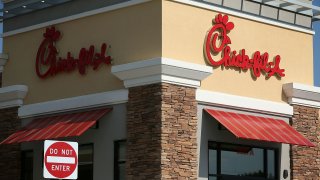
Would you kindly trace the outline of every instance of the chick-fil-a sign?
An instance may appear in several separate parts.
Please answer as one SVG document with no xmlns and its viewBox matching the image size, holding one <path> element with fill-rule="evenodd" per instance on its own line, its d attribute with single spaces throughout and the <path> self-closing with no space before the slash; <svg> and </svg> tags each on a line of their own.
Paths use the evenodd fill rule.
<svg viewBox="0 0 320 180">
<path fill-rule="evenodd" d="M 58 51 L 55 45 L 58 40 L 60 39 L 61 33 L 53 27 L 47 28 L 45 33 L 43 34 L 44 38 L 38 49 L 36 60 L 36 72 L 39 78 L 45 78 L 49 76 L 53 76 L 59 73 L 64 72 L 69 72 L 73 71 L 77 69 L 80 74 L 82 75 L 86 74 L 86 69 L 89 65 L 95 70 L 102 64 L 107 64 L 107 65 L 111 64 L 111 57 L 107 53 L 107 44 L 103 43 L 100 48 L 100 51 L 96 52 L 96 48 L 92 45 L 88 48 L 84 48 L 80 49 L 77 57 L 72 56 L 70 52 L 68 52 L 66 57 L 58 57 Z"/>
<path fill-rule="evenodd" d="M 205 41 L 205 45 L 204 52 L 207 59 L 212 66 L 220 66 L 239 68 L 245 71 L 250 69 L 252 73 L 256 78 L 260 76 L 263 72 L 268 78 L 274 75 L 281 77 L 285 77 L 284 71 L 286 70 L 280 68 L 281 57 L 277 54 L 274 58 L 275 61 L 269 62 L 269 54 L 266 52 L 261 54 L 259 51 L 255 51 L 251 59 L 247 54 L 245 49 L 240 50 L 240 53 L 234 50 L 232 50 L 228 44 L 231 44 L 231 40 L 227 35 L 234 27 L 233 23 L 227 21 L 229 20 L 228 15 L 224 15 L 218 14 L 214 20 L 212 28 L 208 31 L 207 36 Z M 219 54 L 221 52 L 221 59 L 217 60 L 213 59 L 215 55 Z"/>
</svg>

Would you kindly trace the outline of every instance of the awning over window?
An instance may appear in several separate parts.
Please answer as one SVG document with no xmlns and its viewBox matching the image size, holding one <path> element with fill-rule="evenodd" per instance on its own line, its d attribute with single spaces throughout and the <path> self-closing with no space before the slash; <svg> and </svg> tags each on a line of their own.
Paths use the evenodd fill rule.
<svg viewBox="0 0 320 180">
<path fill-rule="evenodd" d="M 48 117 L 36 119 L 31 122 L 21 129 L 16 132 L 0 143 L 1 144 L 8 144 L 26 142 L 40 140 L 51 139 L 55 139 L 65 137 L 70 137 L 79 136 L 82 134 L 92 126 L 104 115 L 112 110 L 112 108 L 104 108 L 106 109 L 101 109 L 88 111 L 69 114 L 65 114 Z"/>
<path fill-rule="evenodd" d="M 257 140 L 282 143 L 297 145 L 314 147 L 315 145 L 294 129 L 283 120 L 276 119 L 257 116 L 225 111 L 209 109 L 204 110 L 209 113 L 212 117 L 218 121 L 226 128 L 237 137 L 239 138 Z"/>
</svg>

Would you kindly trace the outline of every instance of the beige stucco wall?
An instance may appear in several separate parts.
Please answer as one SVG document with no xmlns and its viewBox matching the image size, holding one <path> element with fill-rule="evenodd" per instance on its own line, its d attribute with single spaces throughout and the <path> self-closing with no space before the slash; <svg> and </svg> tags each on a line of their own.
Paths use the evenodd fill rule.
<svg viewBox="0 0 320 180">
<path fill-rule="evenodd" d="M 111 45 L 111 54 L 114 60 L 114 65 L 122 64 L 161 56 L 198 64 L 208 65 L 203 54 L 203 47 L 206 33 L 212 26 L 212 20 L 218 12 L 167 0 L 154 0 L 149 2 L 71 21 L 55 25 L 58 30 L 62 32 L 63 37 L 57 44 L 60 57 L 66 57 L 66 53 L 69 51 L 76 56 L 82 47 L 88 48 L 91 44 L 99 48 L 104 41 Z M 228 34 L 232 41 L 231 48 L 238 51 L 244 48 L 249 56 L 258 50 L 262 52 L 268 52 L 271 60 L 276 54 L 281 56 L 281 68 L 285 69 L 286 77 L 279 79 L 272 77 L 266 80 L 264 75 L 257 79 L 252 79 L 250 71 L 241 72 L 230 69 L 214 68 L 213 74 L 201 82 L 201 89 L 286 103 L 282 93 L 282 84 L 290 82 L 296 82 L 311 85 L 313 84 L 313 68 L 312 35 L 229 15 L 230 21 L 234 22 L 235 28 Z M 3 75 L 3 86 L 19 84 L 25 84 L 30 88 L 24 104 L 29 104 L 46 101 L 89 94 L 124 88 L 122 82 L 110 73 L 111 66 L 101 66 L 97 72 L 88 68 L 86 76 L 82 76 L 76 71 L 69 73 L 62 73 L 44 80 L 37 77 L 35 71 L 35 60 L 38 47 L 42 41 L 45 28 L 43 28 L 9 36 L 4 38 L 4 52 L 9 54 L 9 60 L 5 67 Z"/>
<path fill-rule="evenodd" d="M 59 51 L 59 57 L 65 57 L 69 50 L 74 56 L 78 56 L 79 50 L 83 47 L 87 48 L 91 45 L 95 45 L 97 52 L 103 42 L 111 44 L 111 55 L 114 60 L 114 65 L 123 64 L 133 61 L 152 58 L 161 56 L 161 1 L 153 1 L 149 2 L 79 19 L 55 25 L 55 26 L 62 34 L 62 38 L 58 41 L 56 45 Z M 24 84 L 28 86 L 29 90 L 24 103 L 28 104 L 40 102 L 101 92 L 123 88 L 123 83 L 110 73 L 111 66 L 102 65 L 96 72 L 87 67 L 87 75 L 81 76 L 77 70 L 70 73 L 61 73 L 54 77 L 50 77 L 46 79 L 41 79 L 36 76 L 35 66 L 36 54 L 39 46 L 43 38 L 42 34 L 45 32 L 45 28 L 39 29 L 6 37 L 4 39 L 4 53 L 9 53 L 9 60 L 5 67 L 3 75 L 3 86 L 19 84 Z"/>
<path fill-rule="evenodd" d="M 283 102 L 282 91 L 282 84 L 290 82 L 297 82 L 310 85 L 313 85 L 313 58 L 312 35 L 254 21 L 229 15 L 229 21 L 234 22 L 235 28 L 228 34 L 232 41 L 231 50 L 237 50 L 246 49 L 246 53 L 250 56 L 256 51 L 265 52 L 269 52 L 269 62 L 275 55 L 281 55 L 281 61 L 280 67 L 285 69 L 286 76 L 280 80 L 274 77 L 267 79 L 262 75 L 256 80 L 252 79 L 249 71 L 245 72 L 241 72 L 230 69 L 228 70 L 219 68 L 214 68 L 212 75 L 201 82 L 201 89 L 209 90 L 219 92 L 268 100 L 274 101 Z M 170 1 L 164 1 L 162 12 L 163 22 L 162 31 L 162 56 L 204 65 L 208 65 L 203 54 L 203 48 L 205 37 L 207 32 L 212 26 L 212 19 L 218 14 L 214 10 L 210 10 Z"/>
</svg>

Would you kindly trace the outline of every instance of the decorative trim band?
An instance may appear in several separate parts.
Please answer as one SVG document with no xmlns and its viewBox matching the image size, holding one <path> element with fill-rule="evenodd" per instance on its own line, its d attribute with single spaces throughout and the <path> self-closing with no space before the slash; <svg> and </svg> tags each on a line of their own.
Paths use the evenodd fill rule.
<svg viewBox="0 0 320 180">
<path fill-rule="evenodd" d="M 19 118 L 26 118 L 57 113 L 65 112 L 69 111 L 86 109 L 116 104 L 126 103 L 128 100 L 128 89 L 122 89 L 120 90 L 111 91 L 100 93 L 87 95 L 69 98 L 51 101 L 27 105 L 20 107 L 18 111 Z"/>
<path fill-rule="evenodd" d="M 23 104 L 23 100 L 25 97 L 28 91 L 28 87 L 24 85 L 12 85 L 14 86 L 9 86 L 1 88 L 0 89 L 0 109 L 8 108 L 13 107 L 17 107 L 22 105 Z"/>
<path fill-rule="evenodd" d="M 131 6 L 147 2 L 152 1 L 150 0 L 133 0 L 135 1 L 130 1 L 113 5 L 97 9 L 81 13 L 65 17 L 38 24 L 22 28 L 6 32 L 2 34 L 2 37 L 6 37 L 30 31 L 37 29 L 42 28 L 53 25 L 70 21 L 86 17 L 98 14 L 115 10 Z"/>
<path fill-rule="evenodd" d="M 290 117 L 293 115 L 293 108 L 289 105 L 284 103 L 280 103 L 271 101 L 264 100 L 252 98 L 233 95 L 203 90 L 198 89 L 196 92 L 196 99 L 199 103 L 204 104 L 209 104 L 215 106 L 226 107 L 235 109 L 240 110 L 244 110 L 254 112 L 258 112 L 273 115 L 279 116 Z"/>
<path fill-rule="evenodd" d="M 261 17 L 259 17 L 243 13 L 215 6 L 199 2 L 192 1 L 188 0 L 173 0 L 173 1 L 185 4 L 210 10 L 224 13 L 247 19 L 272 25 L 288 29 L 305 33 L 314 35 L 315 33 L 315 31 L 310 30 L 303 28 L 298 27 L 291 25 L 286 24 L 281 22 L 268 19 Z"/>
<path fill-rule="evenodd" d="M 307 85 L 296 83 L 289 83 L 283 85 L 283 90 L 288 99 L 288 103 L 292 105 L 299 105 L 311 107 L 320 108 L 320 88 L 318 87 Z"/>
<path fill-rule="evenodd" d="M 134 0 L 136 1 L 131 1 L 117 4 L 115 5 L 109 6 L 94 10 L 85 12 L 54 20 L 34 25 L 14 30 L 6 32 L 2 34 L 2 37 L 6 37 L 30 31 L 37 29 L 42 28 L 56 24 L 62 23 L 94 15 L 114 10 L 131 6 L 151 1 L 152 0 Z M 314 35 L 315 33 L 314 31 L 290 25 L 276 21 L 271 20 L 242 13 L 241 13 L 227 9 L 216 7 L 214 5 L 214 10 L 220 12 L 252 20 L 285 28 Z M 210 5 L 198 2 L 187 0 L 174 0 L 174 1 L 190 5 L 207 9 L 212 10 L 213 5 Z"/>
<path fill-rule="evenodd" d="M 212 74 L 212 67 L 196 64 L 191 63 L 187 63 L 183 61 L 168 58 L 160 57 L 131 63 L 114 66 L 112 67 L 111 72 L 120 79 L 124 81 L 124 85 L 126 88 L 145 85 L 157 83 L 164 82 L 197 88 L 200 87 L 201 80 Z"/>
</svg>

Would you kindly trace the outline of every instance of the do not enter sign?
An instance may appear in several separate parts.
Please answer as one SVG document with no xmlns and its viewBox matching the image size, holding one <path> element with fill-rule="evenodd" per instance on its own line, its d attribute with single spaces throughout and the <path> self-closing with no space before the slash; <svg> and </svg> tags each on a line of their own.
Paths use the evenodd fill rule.
<svg viewBox="0 0 320 180">
<path fill-rule="evenodd" d="M 44 178 L 67 179 L 77 179 L 78 153 L 78 143 L 76 142 L 56 141 L 46 140 L 44 146 L 44 174 L 43 172 Z"/>
</svg>

